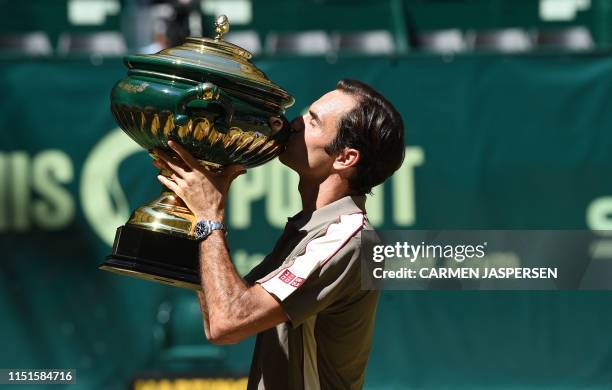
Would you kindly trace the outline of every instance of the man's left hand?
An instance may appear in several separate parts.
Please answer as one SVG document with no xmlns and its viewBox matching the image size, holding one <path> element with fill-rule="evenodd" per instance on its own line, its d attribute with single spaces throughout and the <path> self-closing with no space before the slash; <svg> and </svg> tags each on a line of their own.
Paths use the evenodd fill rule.
<svg viewBox="0 0 612 390">
<path fill-rule="evenodd" d="M 153 153 L 160 159 L 154 160 L 153 165 L 160 169 L 165 169 L 173 173 L 168 177 L 158 174 L 158 180 L 182 199 L 198 220 L 204 219 L 220 221 L 224 221 L 224 210 L 228 192 L 232 181 L 238 176 L 246 172 L 245 166 L 239 165 L 228 165 L 218 172 L 212 172 L 208 170 L 186 150 L 176 142 L 170 140 L 168 144 L 180 158 L 179 162 L 172 159 L 160 149 L 154 149 Z"/>
</svg>

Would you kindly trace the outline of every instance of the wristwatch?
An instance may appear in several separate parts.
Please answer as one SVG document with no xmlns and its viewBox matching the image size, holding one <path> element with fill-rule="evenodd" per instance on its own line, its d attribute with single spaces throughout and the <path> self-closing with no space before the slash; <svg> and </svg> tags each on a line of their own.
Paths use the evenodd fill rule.
<svg viewBox="0 0 612 390">
<path fill-rule="evenodd" d="M 215 230 L 223 230 L 227 235 L 227 230 L 225 225 L 222 222 L 218 221 L 205 220 L 201 220 L 196 223 L 195 230 L 195 236 L 196 240 L 200 241 L 206 238 Z"/>
</svg>

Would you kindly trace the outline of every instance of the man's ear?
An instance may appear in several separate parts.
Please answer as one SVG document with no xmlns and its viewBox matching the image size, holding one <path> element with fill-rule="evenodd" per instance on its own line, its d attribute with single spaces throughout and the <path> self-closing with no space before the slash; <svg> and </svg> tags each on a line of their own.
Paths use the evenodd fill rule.
<svg viewBox="0 0 612 390">
<path fill-rule="evenodd" d="M 339 152 L 334 161 L 333 165 L 334 169 L 338 170 L 342 170 L 350 168 L 356 166 L 360 159 L 360 154 L 358 150 L 351 148 L 345 148 Z"/>
</svg>

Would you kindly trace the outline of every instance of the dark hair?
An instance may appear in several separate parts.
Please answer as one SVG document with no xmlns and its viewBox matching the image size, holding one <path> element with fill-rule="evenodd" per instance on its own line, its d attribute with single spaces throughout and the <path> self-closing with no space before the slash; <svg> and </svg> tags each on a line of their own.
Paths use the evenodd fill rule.
<svg viewBox="0 0 612 390">
<path fill-rule="evenodd" d="M 343 115 L 338 124 L 338 131 L 334 140 L 325 147 L 326 152 L 331 155 L 339 152 L 345 148 L 354 148 L 360 152 L 360 159 L 356 166 L 356 171 L 349 179 L 349 185 L 352 191 L 361 194 L 371 193 L 373 187 L 382 183 L 389 177 L 401 166 L 404 156 L 404 127 L 402 119 L 397 110 L 378 92 L 366 84 L 355 80 L 345 79 L 338 82 L 336 88 L 357 98 L 355 107 Z"/>
</svg>

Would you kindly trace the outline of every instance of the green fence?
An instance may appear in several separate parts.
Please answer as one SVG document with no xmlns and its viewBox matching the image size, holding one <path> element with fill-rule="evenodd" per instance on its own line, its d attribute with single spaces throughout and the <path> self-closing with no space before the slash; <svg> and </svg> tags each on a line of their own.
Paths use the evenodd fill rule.
<svg viewBox="0 0 612 390">
<path fill-rule="evenodd" d="M 321 30 L 341 32 L 373 30 L 387 30 L 394 34 L 400 53 L 408 38 L 408 33 L 445 29 L 474 30 L 486 30 L 504 28 L 541 29 L 584 26 L 590 30 L 596 47 L 610 47 L 612 43 L 612 4 L 609 0 L 561 1 L 529 0 L 370 0 L 287 0 L 282 2 L 266 0 L 229 3 L 227 10 L 244 7 L 249 15 L 243 24 L 233 23 L 232 31 L 243 29 L 256 30 L 263 38 L 270 31 L 281 31 Z M 123 31 L 130 46 L 139 47 L 139 40 L 153 38 L 137 36 L 136 26 L 143 21 L 136 9 L 148 3 L 140 0 L 30 0 L 18 2 L 9 0 L 0 0 L 0 35 L 20 33 L 31 31 L 43 31 L 49 36 L 52 46 L 56 47 L 59 36 L 63 33 L 83 33 L 97 31 Z M 212 34 L 211 27 L 215 16 L 202 13 L 203 7 L 194 1 L 193 9 L 201 14 L 205 37 Z M 543 16 L 541 10 L 545 4 L 559 10 L 554 18 Z M 75 10 L 86 13 L 85 21 L 79 21 Z"/>
</svg>

